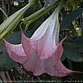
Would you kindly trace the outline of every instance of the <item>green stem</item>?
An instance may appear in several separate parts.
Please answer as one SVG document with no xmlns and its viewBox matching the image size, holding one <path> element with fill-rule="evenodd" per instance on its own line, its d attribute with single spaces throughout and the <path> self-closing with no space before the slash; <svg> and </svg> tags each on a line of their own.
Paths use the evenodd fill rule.
<svg viewBox="0 0 83 83">
<path fill-rule="evenodd" d="M 22 20 L 25 25 L 26 23 L 26 31 L 27 29 L 30 24 L 38 19 L 50 10 L 58 4 L 58 0 L 56 1 L 52 4 L 47 7 L 47 8 L 44 7 L 42 8 L 38 11 L 31 15 L 23 19 Z M 56 9 L 57 12 L 60 11 L 60 10 L 64 4 L 67 0 L 61 0 L 57 8 Z"/>
<path fill-rule="evenodd" d="M 57 5 L 56 11 L 59 12 L 67 1 L 68 0 L 61 0 L 58 6 Z"/>
<path fill-rule="evenodd" d="M 29 3 L 33 4 L 37 1 L 39 0 L 28 0 L 29 2 Z"/>
<path fill-rule="evenodd" d="M 29 24 L 35 21 L 45 14 L 46 13 L 52 8 L 56 6 L 58 2 L 57 0 L 56 2 L 55 2 L 47 7 L 47 8 L 44 7 L 40 9 L 40 10 L 29 16 L 23 19 L 22 20 L 25 25 L 26 23 L 28 27 L 29 25 Z"/>
</svg>

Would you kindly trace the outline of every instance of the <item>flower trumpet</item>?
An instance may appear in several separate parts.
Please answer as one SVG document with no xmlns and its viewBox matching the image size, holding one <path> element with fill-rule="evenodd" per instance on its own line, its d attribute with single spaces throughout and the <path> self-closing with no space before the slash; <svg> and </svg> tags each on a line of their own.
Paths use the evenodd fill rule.
<svg viewBox="0 0 83 83">
<path fill-rule="evenodd" d="M 63 49 L 62 44 L 65 39 L 66 38 L 62 39 L 59 43 L 59 33 L 60 27 L 58 19 L 59 12 L 57 8 L 40 26 L 34 33 L 31 38 L 26 37 L 22 31 L 22 35 L 21 44 L 17 45 L 15 45 L 11 44 L 4 39 L 2 40 L 4 40 L 7 51 L 10 57 L 10 58 L 19 63 L 23 65 L 23 66 L 27 71 L 34 72 L 32 73 L 36 76 L 42 75 L 40 74 L 46 73 L 52 76 L 54 76 L 61 77 L 69 75 L 73 73 L 79 73 L 81 72 L 71 70 L 67 68 L 63 65 L 61 61 L 61 57 L 63 53 Z"/>
</svg>

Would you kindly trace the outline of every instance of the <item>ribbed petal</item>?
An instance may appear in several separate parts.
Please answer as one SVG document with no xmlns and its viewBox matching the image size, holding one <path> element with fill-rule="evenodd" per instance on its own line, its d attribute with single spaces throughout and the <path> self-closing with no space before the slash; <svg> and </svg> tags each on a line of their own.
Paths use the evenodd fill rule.
<svg viewBox="0 0 83 83">
<path fill-rule="evenodd" d="M 65 67 L 65 66 L 61 63 L 60 58 L 58 62 L 57 61 L 58 56 L 54 55 L 46 59 L 39 59 L 38 56 L 37 57 L 35 53 L 31 56 L 30 57 L 23 65 L 26 70 L 29 71 L 34 72 L 32 73 L 36 76 L 42 75 L 41 74 L 45 73 L 52 76 L 62 77 L 65 76 L 75 73 L 79 73 L 80 72 L 70 70 Z"/>
<path fill-rule="evenodd" d="M 64 41 L 67 37 L 67 35 L 65 38 L 61 40 L 59 44 L 57 46 L 55 55 L 56 54 L 57 54 L 60 60 L 61 56 L 62 58 L 63 52 L 63 46 L 62 45 Z"/>
<path fill-rule="evenodd" d="M 37 42 L 36 45 L 36 50 L 37 56 L 41 59 L 45 59 L 53 55 L 57 47 L 54 43 L 52 37 L 45 35 L 44 37 L 37 41 L 35 42 Z"/>
<path fill-rule="evenodd" d="M 69 69 L 68 69 L 62 64 L 61 60 L 60 60 L 63 53 L 63 49 L 62 44 L 66 37 L 61 41 L 60 42 L 57 47 L 57 49 L 53 55 L 45 59 L 41 59 L 37 56 L 35 52 L 34 52 L 32 56 L 29 56 L 31 57 L 27 60 L 26 61 L 23 65 L 26 70 L 29 71 L 34 72 L 32 73 L 36 76 L 42 75 L 41 74 L 45 73 L 52 76 L 62 77 L 65 76 L 75 73 L 81 73 L 77 71 L 73 71 Z"/>
<path fill-rule="evenodd" d="M 5 43 L 6 49 L 10 58 L 14 60 L 16 62 L 21 63 L 21 64 L 25 62 L 27 58 L 26 53 L 25 55 L 24 51 L 22 47 L 22 44 L 16 45 L 11 44 L 9 43 L 4 39 L 3 39 Z"/>
<path fill-rule="evenodd" d="M 45 59 L 51 56 L 55 53 L 57 47 L 58 41 L 59 38 L 57 38 L 59 35 L 59 28 L 60 28 L 58 20 L 58 15 L 59 13 L 55 11 L 50 17 L 45 20 L 35 32 L 32 36 L 31 39 L 36 40 L 36 46 L 35 47 L 37 56 L 41 59 Z"/>
<path fill-rule="evenodd" d="M 33 35 L 31 38 L 32 39 L 27 38 L 22 31 L 22 38 L 21 43 L 22 41 L 23 48 L 27 56 L 32 55 L 33 49 L 35 49 L 38 57 L 41 59 L 45 59 L 51 56 L 52 56 L 55 51 L 57 46 L 56 45 L 54 33 L 55 23 L 56 25 L 56 21 L 51 15 L 50 20 L 52 21 L 48 21 L 48 19 L 41 25 Z M 42 31 L 44 28 L 45 31 L 43 32 L 45 32 L 43 36 L 42 34 L 44 33 L 40 33 L 42 28 Z M 45 27 L 46 22 L 49 22 L 48 26 Z"/>
<path fill-rule="evenodd" d="M 23 32 L 20 33 L 22 33 L 22 37 L 21 41 L 22 45 L 23 48 L 25 53 L 26 53 L 27 57 L 32 56 L 33 50 L 34 52 L 34 42 L 29 38 L 25 36 Z"/>
</svg>

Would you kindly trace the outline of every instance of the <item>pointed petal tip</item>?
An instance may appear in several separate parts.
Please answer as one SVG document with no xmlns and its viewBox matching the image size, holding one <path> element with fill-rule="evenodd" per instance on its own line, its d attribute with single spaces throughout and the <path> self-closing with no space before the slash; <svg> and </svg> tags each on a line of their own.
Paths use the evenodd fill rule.
<svg viewBox="0 0 83 83">
<path fill-rule="evenodd" d="M 21 29 L 23 28 L 20 28 L 21 32 L 21 36 L 25 35 L 24 34 L 23 30 Z"/>
<path fill-rule="evenodd" d="M 72 73 L 81 74 L 83 74 L 83 72 L 77 71 L 72 71 Z"/>
<path fill-rule="evenodd" d="M 83 74 L 83 72 L 77 71 L 70 70 L 72 71 L 70 72 L 65 74 L 64 76 L 66 76 L 74 74 Z"/>
<path fill-rule="evenodd" d="M 3 40 L 6 45 L 8 43 L 6 39 L 4 38 L 0 38 L 1 39 Z"/>
<path fill-rule="evenodd" d="M 60 41 L 62 44 L 65 39 L 66 41 L 67 35 Z"/>
<path fill-rule="evenodd" d="M 24 33 L 22 29 L 21 30 L 21 38 L 22 38 L 25 39 L 23 38 L 29 39 Z M 21 40 L 22 42 L 22 39 Z"/>
<path fill-rule="evenodd" d="M 2 38 L 0 38 L 4 41 L 5 45 L 7 43 L 6 39 Z"/>
<path fill-rule="evenodd" d="M 21 35 L 25 33 L 23 31 L 20 27 L 21 33 Z"/>
<path fill-rule="evenodd" d="M 64 74 L 62 75 L 64 76 L 60 75 L 62 76 L 58 75 L 60 76 L 56 75 L 47 73 L 41 73 L 37 74 L 33 73 L 34 76 L 39 76 L 43 74 L 46 74 L 50 76 L 63 77 L 68 76 L 74 74 L 83 74 L 83 72 L 77 71 L 71 71 L 71 72 Z"/>
</svg>

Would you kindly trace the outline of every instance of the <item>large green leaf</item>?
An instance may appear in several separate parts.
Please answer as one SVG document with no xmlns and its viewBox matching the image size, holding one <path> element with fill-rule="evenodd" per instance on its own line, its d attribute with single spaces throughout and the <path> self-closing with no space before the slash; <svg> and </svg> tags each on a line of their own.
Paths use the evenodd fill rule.
<svg viewBox="0 0 83 83">
<path fill-rule="evenodd" d="M 79 38 L 73 40 L 69 43 L 65 43 L 64 46 L 64 56 L 65 56 L 69 59 L 76 62 L 83 62 L 83 52 L 82 54 L 83 50 L 83 37 L 79 37 Z"/>
<path fill-rule="evenodd" d="M 83 10 L 83 8 L 79 8 L 79 9 L 73 11 L 66 16 L 64 18 L 61 23 L 61 29 L 63 30 L 69 28 L 70 25 L 74 19 L 77 19 L 75 18 L 82 14 Z"/>
<path fill-rule="evenodd" d="M 8 32 L 10 32 L 15 29 L 17 25 L 18 25 L 24 13 L 31 5 L 30 3 L 28 4 L 24 7 L 18 11 L 16 12 L 12 15 L 7 18 L 0 26 L 0 36 L 1 38 L 5 36 Z"/>
<path fill-rule="evenodd" d="M 74 39 L 70 42 L 74 44 L 78 47 L 81 48 L 83 48 L 83 36 L 79 37 L 75 39 Z"/>
</svg>

